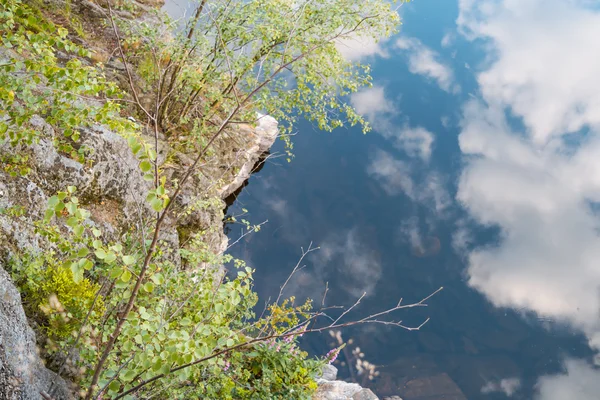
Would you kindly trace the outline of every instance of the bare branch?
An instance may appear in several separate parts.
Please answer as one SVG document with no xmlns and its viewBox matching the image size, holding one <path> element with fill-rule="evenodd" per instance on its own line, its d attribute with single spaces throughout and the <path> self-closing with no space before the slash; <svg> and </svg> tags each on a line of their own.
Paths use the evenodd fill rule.
<svg viewBox="0 0 600 400">
<path fill-rule="evenodd" d="M 298 270 L 304 268 L 300 265 L 306 256 L 310 253 L 314 251 L 319 250 L 319 247 L 313 248 L 311 241 L 306 251 L 301 247 L 302 254 L 292 271 L 288 276 L 288 277 L 284 283 L 280 288 L 280 290 L 276 300 L 274 304 L 278 305 L 281 298 L 284 290 L 290 280 L 293 276 Z"/>
</svg>

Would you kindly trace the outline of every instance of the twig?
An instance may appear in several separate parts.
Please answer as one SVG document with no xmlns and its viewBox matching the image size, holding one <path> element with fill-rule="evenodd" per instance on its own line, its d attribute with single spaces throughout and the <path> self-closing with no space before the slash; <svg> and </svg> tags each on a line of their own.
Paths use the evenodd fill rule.
<svg viewBox="0 0 600 400">
<path fill-rule="evenodd" d="M 300 333 L 294 331 L 281 334 L 273 334 L 249 340 L 230 347 L 223 348 L 210 355 L 201 358 L 186 364 L 181 365 L 171 369 L 168 373 L 162 373 L 145 380 L 128 390 L 116 396 L 114 400 L 120 399 L 127 395 L 132 393 L 149 384 L 168 375 L 168 374 L 182 370 L 240 348 L 274 339 L 279 339 L 297 335 Z M 396 322 L 392 321 L 384 321 L 375 319 L 375 316 L 380 316 L 384 314 L 388 314 L 399 309 L 420 306 L 426 306 L 425 301 L 441 291 L 443 288 L 442 286 L 433 293 L 416 303 L 403 306 L 396 306 L 383 312 L 373 314 L 360 320 L 339 324 L 333 323 L 324 327 L 307 329 L 302 333 L 313 333 L 361 324 L 370 323 L 398 326 L 411 331 L 420 330 L 429 320 L 429 318 L 416 327 L 409 327 L 401 324 L 401 321 Z M 318 312 L 316 316 L 321 315 Z M 300 326 L 306 323 L 304 321 Z"/>
</svg>

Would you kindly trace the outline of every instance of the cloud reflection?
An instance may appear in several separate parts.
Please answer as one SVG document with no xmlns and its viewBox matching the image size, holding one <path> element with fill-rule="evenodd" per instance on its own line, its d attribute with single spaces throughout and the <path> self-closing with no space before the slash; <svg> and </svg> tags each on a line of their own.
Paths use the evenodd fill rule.
<svg viewBox="0 0 600 400">
<path fill-rule="evenodd" d="M 417 182 L 412 178 L 416 173 L 415 168 L 410 164 L 395 157 L 389 152 L 379 149 L 372 153 L 370 162 L 367 167 L 367 173 L 378 182 L 383 190 L 389 195 L 396 195 L 403 194 L 409 198 L 414 202 L 421 204 L 434 211 L 439 218 L 451 204 L 451 199 L 445 187 L 444 181 L 438 173 L 434 171 L 427 171 L 424 176 Z"/>
<path fill-rule="evenodd" d="M 380 119 L 386 119 L 396 114 L 396 109 L 392 101 L 385 96 L 384 87 L 375 84 L 373 87 L 354 93 L 351 97 L 351 102 L 356 111 L 372 123 L 376 123 Z"/>
<path fill-rule="evenodd" d="M 378 254 L 366 245 L 364 239 L 359 233 L 359 229 L 355 228 L 341 235 L 337 234 L 331 236 L 320 245 L 321 251 L 316 254 L 314 263 L 317 276 L 323 279 L 333 270 L 337 269 L 335 276 L 339 278 L 344 289 L 354 297 L 358 297 L 365 293 L 369 296 L 374 294 L 376 285 L 381 277 L 382 269 Z"/>
<path fill-rule="evenodd" d="M 386 96 L 383 87 L 377 86 L 354 93 L 351 97 L 351 103 L 358 113 L 365 117 L 376 132 L 392 142 L 395 147 L 403 151 L 408 155 L 412 157 L 417 157 L 427 162 L 430 158 L 435 140 L 434 134 L 421 126 L 414 127 L 405 122 L 396 123 L 394 119 L 400 114 L 393 101 Z"/>
<path fill-rule="evenodd" d="M 600 80 L 596 78 L 600 67 L 600 12 L 587 1 L 568 1 L 460 0 L 459 31 L 470 40 L 483 40 L 489 55 L 488 65 L 476 76 L 482 100 L 471 100 L 464 106 L 459 145 L 468 162 L 460 178 L 457 198 L 478 223 L 498 227 L 502 230 L 497 245 L 478 248 L 467 253 L 469 284 L 483 293 L 497 306 L 523 308 L 571 325 L 585 333 L 592 347 L 600 350 L 600 239 L 598 235 L 600 224 L 594 205 L 600 201 Z M 537 400 L 598 399 L 600 376 L 598 370 L 580 361 L 565 362 L 566 374 L 540 378 Z"/>
<path fill-rule="evenodd" d="M 576 360 L 567 360 L 565 363 L 566 372 L 564 374 L 544 376 L 538 382 L 538 393 L 534 400 L 563 400 L 567 399 L 586 400 L 597 400 L 600 392 L 600 387 L 599 370 L 583 362 Z"/>
<path fill-rule="evenodd" d="M 400 37 L 395 43 L 396 48 L 406 51 L 408 55 L 408 65 L 411 73 L 421 75 L 434 80 L 442 90 L 449 92 L 457 92 L 461 89 L 455 82 L 454 75 L 451 68 L 440 60 L 439 54 L 426 46 L 415 38 Z"/>
<path fill-rule="evenodd" d="M 481 392 L 484 394 L 488 394 L 498 392 L 504 393 L 508 397 L 512 396 L 520 389 L 521 383 L 519 378 L 504 378 L 497 382 L 493 381 L 489 381 L 482 387 Z"/>
<path fill-rule="evenodd" d="M 350 61 L 358 61 L 370 57 L 375 57 L 388 58 L 389 56 L 388 52 L 384 49 L 384 41 L 375 39 L 376 38 L 361 36 L 355 36 L 341 39 L 336 42 L 336 46 L 338 50 L 344 58 Z"/>
<path fill-rule="evenodd" d="M 332 290 L 342 289 L 344 295 L 348 295 L 354 300 L 366 293 L 366 297 L 374 295 L 376 287 L 382 275 L 382 267 L 380 257 L 374 243 L 370 244 L 367 236 L 357 227 L 348 230 L 330 234 L 322 241 L 318 243 L 319 250 L 311 253 L 310 257 L 311 270 L 300 270 L 290 279 L 285 295 L 293 295 L 310 298 L 320 302 L 324 294 L 327 282 Z M 337 298 L 339 292 L 332 295 Z"/>
<path fill-rule="evenodd" d="M 536 144 L 546 143 L 551 137 L 577 131 L 587 125 L 598 128 L 600 124 L 600 81 L 597 77 L 600 66 L 600 40 L 600 12 L 591 8 L 591 2 L 578 0 L 532 0 L 522 1 L 504 0 L 460 0 L 460 13 L 457 22 L 460 30 L 470 39 L 483 39 L 491 43 L 490 56 L 495 57 L 491 66 L 477 77 L 484 98 L 498 107 L 510 107 L 511 111 L 522 118 L 530 136 Z"/>
</svg>

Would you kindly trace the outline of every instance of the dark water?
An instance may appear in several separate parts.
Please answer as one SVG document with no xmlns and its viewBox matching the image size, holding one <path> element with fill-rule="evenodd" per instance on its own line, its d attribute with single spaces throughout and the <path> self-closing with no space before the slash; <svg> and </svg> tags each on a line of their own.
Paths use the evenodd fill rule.
<svg viewBox="0 0 600 400">
<path fill-rule="evenodd" d="M 594 365 L 595 350 L 600 344 L 600 244 L 597 205 L 600 200 L 600 20 L 599 2 L 583 0 L 417 0 L 401 7 L 404 24 L 400 34 L 379 46 L 359 45 L 362 60 L 372 63 L 375 87 L 352 98 L 357 108 L 373 123 L 375 131 L 365 136 L 354 129 L 323 133 L 304 122 L 298 125 L 292 164 L 274 156 L 251 179 L 228 212 L 235 214 L 246 208 L 253 223 L 270 220 L 260 233 L 247 237 L 232 250 L 256 269 L 256 287 L 263 300 L 276 295 L 301 253 L 311 242 L 322 248 L 306 258 L 306 267 L 290 281 L 286 294 L 320 301 L 328 281 L 327 304 L 351 304 L 366 290 L 367 296 L 353 314 L 361 317 L 396 304 L 401 296 L 405 302 L 416 302 L 441 286 L 445 289 L 430 300 L 428 308 L 403 311 L 397 316 L 412 327 L 429 317 L 430 321 L 418 332 L 371 324 L 342 331 L 342 337 L 353 342 L 348 349 L 359 346 L 366 360 L 376 365 L 380 375 L 371 380 L 345 365 L 337 365 L 342 376 L 356 379 L 381 395 L 400 395 L 404 400 L 429 399 L 600 399 L 600 372 Z M 303 344 L 314 354 L 324 354 L 334 344 L 330 335 L 309 336 Z M 240 232 L 234 227 L 229 236 L 236 239 Z M 283 151 L 279 143 L 272 153 Z"/>
</svg>

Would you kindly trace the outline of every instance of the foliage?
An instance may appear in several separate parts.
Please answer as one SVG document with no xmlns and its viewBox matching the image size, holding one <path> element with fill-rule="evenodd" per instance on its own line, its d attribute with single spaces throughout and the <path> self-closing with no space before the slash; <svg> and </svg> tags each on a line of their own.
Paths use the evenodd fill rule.
<svg viewBox="0 0 600 400">
<path fill-rule="evenodd" d="M 56 147 L 75 158 L 82 161 L 86 150 L 74 145 L 79 139 L 79 133 L 76 128 L 96 123 L 104 124 L 117 131 L 124 132 L 133 129 L 132 124 L 119 116 L 119 105 L 115 102 L 121 95 L 117 85 L 107 81 L 96 68 L 85 65 L 81 58 L 90 57 L 89 51 L 67 39 L 68 31 L 46 20 L 35 10 L 17 0 L 0 0 L 0 33 L 3 47 L 0 53 L 0 144 L 7 141 L 13 144 L 30 144 L 43 135 L 38 126 L 32 123 L 32 116 L 40 116 L 62 133 L 55 140 Z M 58 60 L 57 51 L 67 55 L 68 60 Z"/>
<path fill-rule="evenodd" d="M 37 223 L 36 228 L 54 247 L 42 253 L 26 253 L 18 259 L 13 260 L 13 273 L 23 292 L 32 314 L 44 321 L 43 326 L 49 339 L 62 339 L 71 340 L 83 322 L 92 323 L 98 320 L 104 312 L 103 298 L 99 295 L 100 286 L 84 277 L 84 271 L 92 269 L 94 264 L 88 255 L 91 242 L 84 234 L 90 213 L 78 207 L 79 199 L 73 195 L 77 188 L 70 186 L 67 191 L 61 192 L 50 198 L 44 220 Z M 96 235 L 100 232 L 95 228 L 86 228 Z M 62 224 L 51 223 L 51 219 L 62 220 Z"/>
<path fill-rule="evenodd" d="M 322 366 L 322 362 L 315 359 L 307 359 L 307 353 L 300 350 L 293 341 L 271 341 L 257 346 L 251 351 L 237 353 L 225 361 L 224 374 L 226 378 L 216 382 L 207 382 L 202 389 L 206 398 L 233 399 L 310 399 L 317 387 L 314 378 Z"/>
<path fill-rule="evenodd" d="M 228 255 L 211 254 L 197 234 L 180 253 L 190 266 L 203 262 L 215 266 L 231 262 L 237 270 L 237 276 L 229 278 L 215 273 L 214 267 L 182 271 L 170 260 L 173 256 L 166 245 L 160 245 L 156 260 L 147 276 L 136 302 L 136 310 L 131 312 L 99 382 L 110 398 L 159 373 L 171 375 L 171 379 L 144 388 L 139 394 L 151 395 L 168 389 L 171 395 L 232 399 L 309 398 L 316 387 L 314 378 L 324 361 L 312 359 L 297 347 L 293 336 L 253 346 L 245 346 L 213 358 L 202 364 L 171 373 L 175 368 L 245 342 L 260 334 L 270 336 L 287 332 L 309 316 L 310 304 L 294 307 L 292 299 L 271 306 L 268 315 L 256 320 L 253 311 L 258 298 L 252 289 L 252 269 Z M 13 263 L 13 273 L 32 312 L 51 340 L 49 350 L 65 352 L 75 344 L 78 348 L 81 366 L 93 364 L 114 325 L 114 315 L 130 295 L 135 276 L 139 273 L 140 260 L 135 245 L 126 237 L 119 243 L 103 243 L 102 232 L 89 221 L 90 213 L 80 207 L 73 187 L 50 198 L 45 218 L 36 224 L 39 232 L 55 246 L 55 250 L 36 255 L 23 255 Z M 111 282 L 111 291 L 104 291 L 92 281 Z M 84 385 L 89 381 L 89 375 L 80 377 Z M 77 344 L 76 339 L 80 331 L 85 332 Z"/>
<path fill-rule="evenodd" d="M 97 322 L 104 312 L 104 305 L 101 297 L 95 297 L 101 287 L 87 279 L 83 279 L 76 282 L 71 271 L 62 265 L 55 252 L 48 252 L 42 255 L 29 255 L 20 259 L 18 264 L 12 264 L 13 275 L 23 294 L 27 305 L 30 317 L 34 318 L 43 327 L 47 337 L 53 342 L 68 339 L 75 333 L 82 324 L 89 310 L 91 309 L 89 323 Z"/>
<path fill-rule="evenodd" d="M 394 32 L 398 23 L 398 15 L 389 2 L 378 0 L 361 1 L 360 6 L 353 0 L 330 1 L 320 0 L 267 0 L 244 2 L 228 2 L 201 0 L 181 35 L 169 41 L 162 32 L 148 25 L 127 29 L 126 47 L 131 60 L 137 60 L 138 72 L 145 79 L 138 89 L 150 94 L 159 93 L 155 103 L 159 105 L 157 117 L 163 130 L 173 135 L 191 139 L 193 146 L 214 127 L 215 122 L 238 107 L 241 120 L 254 120 L 254 109 L 269 114 L 280 121 L 282 133 L 289 132 L 295 120 L 301 116 L 314 122 L 323 130 L 331 130 L 347 123 L 367 125 L 348 103 L 347 95 L 370 83 L 369 66 L 344 59 L 337 49 L 341 42 L 359 36 L 377 40 Z"/>
<path fill-rule="evenodd" d="M 53 138 L 58 149 L 83 163 L 88 153 L 79 143 L 80 128 L 101 123 L 125 137 L 144 177 L 153 184 L 146 197 L 147 209 L 137 225 L 109 240 L 80 204 L 73 186 L 50 197 L 43 220 L 36 223 L 37 232 L 47 240 L 49 248 L 43 252 L 15 254 L 12 270 L 34 315 L 51 340 L 51 350 L 67 353 L 76 348 L 82 370 L 81 382 L 87 398 L 114 398 L 166 396 L 177 398 L 308 399 L 316 387 L 314 377 L 328 358 L 312 359 L 297 347 L 297 340 L 314 315 L 310 302 L 296 306 L 293 299 L 273 302 L 258 319 L 253 312 L 258 299 L 253 290 L 253 270 L 231 256 L 211 253 L 202 230 L 188 232 L 185 244 L 178 249 L 160 239 L 163 221 L 212 205 L 210 200 L 193 201 L 188 207 L 172 206 L 186 181 L 217 138 L 233 123 L 254 121 L 257 110 L 271 114 L 283 123 L 282 131 L 289 133 L 296 118 L 303 116 L 327 131 L 346 124 L 367 124 L 348 104 L 347 95 L 370 83 L 369 67 L 345 60 L 337 49 L 338 42 L 358 35 L 376 38 L 393 33 L 399 17 L 386 0 L 365 0 L 358 6 L 354 0 L 267 0 L 228 2 L 201 0 L 193 18 L 181 35 L 169 41 L 156 26 L 127 24 L 110 17 L 130 87 L 129 94 L 145 127 L 152 131 L 156 141 L 164 133 L 174 143 L 175 136 L 194 157 L 181 179 L 167 179 L 157 161 L 157 149 L 142 139 L 141 127 L 122 117 L 121 90 L 88 62 L 90 52 L 68 39 L 68 31 L 46 20 L 38 11 L 19 0 L 0 0 L 0 142 L 18 150 L 2 168 L 12 176 L 29 172 L 26 152 L 20 151 L 44 136 L 39 120 L 47 122 L 57 133 Z M 6 215 L 22 217 L 22 210 L 11 209 Z M 260 230 L 243 219 L 247 232 Z M 222 274 L 225 264 L 230 265 L 233 276 Z M 116 23 L 125 37 L 121 41 Z"/>
</svg>

